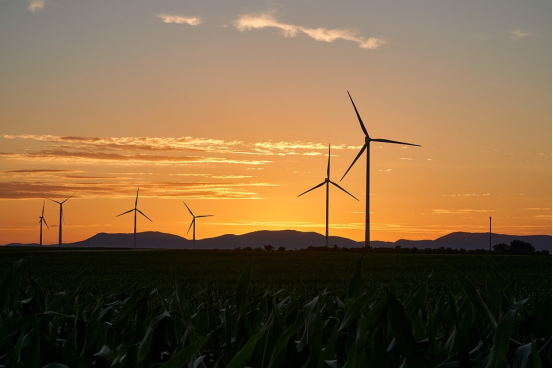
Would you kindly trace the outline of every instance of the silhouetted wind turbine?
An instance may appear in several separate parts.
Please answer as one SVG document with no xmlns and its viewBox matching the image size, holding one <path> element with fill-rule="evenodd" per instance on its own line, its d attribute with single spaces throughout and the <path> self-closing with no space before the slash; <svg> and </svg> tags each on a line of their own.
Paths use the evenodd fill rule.
<svg viewBox="0 0 553 369">
<path fill-rule="evenodd" d="M 191 223 L 187 232 L 188 235 L 190 228 L 193 228 L 193 249 L 195 249 L 195 222 L 196 218 L 209 217 L 214 216 L 212 215 L 201 215 L 195 216 L 185 202 L 183 200 L 183 202 L 192 216 L 193 216 L 193 219 Z"/>
<path fill-rule="evenodd" d="M 55 200 L 49 199 L 51 201 L 58 203 L 60 206 L 59 228 L 59 241 L 58 243 L 61 247 L 62 243 L 62 224 L 64 220 L 63 213 L 63 204 L 68 200 L 75 195 L 76 192 L 62 202 L 59 202 Z"/>
<path fill-rule="evenodd" d="M 39 216 L 40 230 L 40 246 L 42 246 L 42 223 L 46 224 L 46 225 L 49 230 L 49 227 L 46 222 L 44 217 L 44 213 L 45 199 L 43 203 L 42 213 L 40 217 Z"/>
<path fill-rule="evenodd" d="M 366 174 L 366 212 L 365 235 L 365 246 L 367 249 L 370 245 L 370 175 L 370 142 L 377 142 L 397 144 L 403 145 L 418 146 L 420 147 L 420 145 L 396 141 L 385 139 L 375 139 L 370 137 L 365 127 L 354 103 L 348 90 L 348 95 L 352 103 L 356 113 L 358 119 L 362 129 L 365 135 L 365 143 L 356 157 L 346 172 L 343 176 L 341 180 L 344 178 L 351 168 L 363 153 L 367 149 Z"/>
<path fill-rule="evenodd" d="M 332 184 L 352 197 L 358 201 L 358 199 L 343 188 L 334 182 L 330 180 L 330 143 L 329 146 L 328 161 L 327 172 L 327 176 L 323 182 L 297 196 L 299 197 L 313 190 L 326 184 L 326 236 L 325 234 L 326 241 L 326 245 L 328 248 L 328 240 L 329 218 L 329 184 Z"/>
<path fill-rule="evenodd" d="M 144 216 L 144 217 L 152 222 L 153 221 L 138 209 L 137 208 L 137 204 L 139 191 L 139 187 L 137 190 L 135 205 L 133 209 L 129 210 L 118 215 L 116 217 L 129 213 L 134 211 L 134 248 L 136 248 L 136 228 L 137 212 Z"/>
</svg>

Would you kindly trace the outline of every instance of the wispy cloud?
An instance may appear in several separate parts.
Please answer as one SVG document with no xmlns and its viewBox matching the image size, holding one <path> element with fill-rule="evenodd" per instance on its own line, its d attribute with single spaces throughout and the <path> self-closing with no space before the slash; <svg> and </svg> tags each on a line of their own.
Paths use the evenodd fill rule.
<svg viewBox="0 0 553 369">
<path fill-rule="evenodd" d="M 45 1 L 43 0 L 30 0 L 29 3 L 28 10 L 34 13 L 36 13 L 42 9 L 43 9 L 45 5 Z"/>
<path fill-rule="evenodd" d="M 136 184 L 121 181 L 116 183 L 92 182 L 80 183 L 82 182 L 62 183 L 64 184 L 50 182 L 44 183 L 16 181 L 0 182 L 0 199 L 26 199 L 63 198 L 78 190 L 76 197 L 85 198 L 104 197 L 108 196 L 111 198 L 135 196 Z M 191 182 L 157 182 L 140 184 L 141 195 L 147 197 L 178 198 L 211 199 L 263 199 L 254 188 L 279 186 L 271 183 L 239 183 Z"/>
<path fill-rule="evenodd" d="M 160 14 L 158 14 L 158 17 L 165 23 L 172 24 L 170 23 L 179 24 L 187 24 L 192 26 L 196 26 L 202 23 L 202 20 L 198 17 L 190 17 L 178 15 Z"/>
<path fill-rule="evenodd" d="M 5 170 L 0 172 L 3 173 L 7 173 L 28 174 L 59 173 L 69 173 L 78 172 L 80 171 L 72 170 L 50 169 L 21 169 L 17 170 Z"/>
<path fill-rule="evenodd" d="M 242 160 L 225 158 L 201 156 L 180 156 L 158 155 L 145 154 L 139 153 L 128 155 L 116 153 L 111 153 L 87 151 L 82 151 L 58 149 L 50 150 L 29 151 L 23 154 L 15 153 L 0 153 L 0 157 L 15 160 L 28 160 L 48 162 L 66 162 L 64 163 L 78 162 L 88 164 L 95 164 L 101 162 L 107 164 L 130 165 L 157 164 L 155 165 L 181 165 L 203 163 L 223 163 L 232 164 L 263 165 L 271 162 L 264 160 Z"/>
<path fill-rule="evenodd" d="M 235 27 L 240 31 L 268 28 L 276 28 L 282 30 L 285 37 L 294 37 L 300 33 L 305 34 L 317 41 L 332 42 L 340 39 L 357 43 L 360 48 L 367 49 L 376 49 L 385 43 L 384 39 L 372 37 L 368 38 L 357 36 L 355 31 L 347 29 L 328 29 L 320 27 L 318 28 L 310 28 L 302 26 L 282 23 L 277 20 L 269 13 L 258 15 L 241 15 L 234 23 Z"/>
<path fill-rule="evenodd" d="M 531 33 L 525 31 L 520 28 L 516 28 L 510 32 L 510 39 L 513 40 L 518 40 L 532 36 L 531 35 Z"/>
<path fill-rule="evenodd" d="M 22 139 L 48 143 L 55 143 L 59 145 L 54 150 L 88 151 L 96 155 L 103 153 L 107 155 L 119 151 L 125 153 L 142 151 L 147 152 L 163 152 L 172 153 L 182 151 L 204 152 L 215 154 L 271 155 L 321 155 L 328 150 L 327 144 L 300 141 L 284 142 L 286 141 L 248 143 L 241 141 L 229 141 L 207 138 L 198 138 L 186 136 L 182 137 L 97 137 L 75 136 L 34 135 L 30 134 L 12 135 L 3 134 L 2 138 L 11 140 Z M 342 145 L 332 145 L 332 150 L 357 150 L 361 147 Z"/>
<path fill-rule="evenodd" d="M 471 209 L 432 209 L 432 212 L 436 214 L 461 214 L 482 213 L 490 213 L 496 211 L 494 210 Z"/>
</svg>

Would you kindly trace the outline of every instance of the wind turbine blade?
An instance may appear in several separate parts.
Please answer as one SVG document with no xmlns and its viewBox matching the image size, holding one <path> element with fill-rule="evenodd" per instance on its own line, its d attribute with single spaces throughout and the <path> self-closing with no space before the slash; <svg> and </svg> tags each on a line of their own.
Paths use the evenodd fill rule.
<svg viewBox="0 0 553 369">
<path fill-rule="evenodd" d="M 388 143 L 404 145 L 416 146 L 421 147 L 421 145 L 408 143 L 396 141 L 384 139 L 371 139 L 371 141 L 378 142 Z"/>
<path fill-rule="evenodd" d="M 336 183 L 335 183 L 331 181 L 329 181 L 329 182 L 337 187 L 352 197 L 358 201 L 360 200 L 358 199 L 353 195 L 343 188 Z"/>
<path fill-rule="evenodd" d="M 195 217 L 191 210 L 190 209 L 186 204 L 184 201 L 183 202 L 192 216 Z"/>
<path fill-rule="evenodd" d="M 330 145 L 329 143 L 328 158 L 327 175 L 328 180 L 330 176 Z"/>
<path fill-rule="evenodd" d="M 139 190 L 139 189 L 138 187 L 135 201 L 135 210 L 137 206 L 137 205 Z"/>
<path fill-rule="evenodd" d="M 360 151 L 348 169 L 343 176 L 340 181 L 344 178 L 355 163 L 363 153 L 367 147 L 367 143 L 365 143 Z"/>
<path fill-rule="evenodd" d="M 323 182 L 312 188 L 297 196 L 298 197 L 302 196 L 302 195 L 307 193 L 319 187 L 320 187 L 326 183 L 326 181 L 323 181 Z"/>
<path fill-rule="evenodd" d="M 359 121 L 360 124 L 363 131 L 367 137 L 370 137 L 364 125 L 356 107 L 348 90 L 348 95 L 352 103 Z"/>
<path fill-rule="evenodd" d="M 68 200 L 75 195 L 77 191 L 74 193 L 62 202 L 61 201 L 62 204 Z"/>
<path fill-rule="evenodd" d="M 63 204 L 55 200 L 48 198 L 47 199 L 54 202 L 55 202 L 59 204 Z"/>
<path fill-rule="evenodd" d="M 41 216 L 42 218 L 44 214 L 45 200 L 43 202 L 42 214 Z"/>
<path fill-rule="evenodd" d="M 195 219 L 194 217 L 191 223 L 187 232 L 187 234 L 188 234 L 195 221 Z"/>
<path fill-rule="evenodd" d="M 49 230 L 49 227 L 45 219 L 43 217 L 42 219 Z"/>
<path fill-rule="evenodd" d="M 129 213 L 135 210 L 136 209 L 132 209 L 128 211 L 127 211 L 116 216 L 117 217 L 118 217 L 125 214 Z"/>
<path fill-rule="evenodd" d="M 137 211 L 142 215 L 152 222 L 154 222 L 152 220 L 139 210 L 137 208 L 136 211 Z"/>
<path fill-rule="evenodd" d="M 63 223 L 65 226 L 66 223 L 64 217 L 63 210 L 62 213 L 62 217 Z"/>
<path fill-rule="evenodd" d="M 201 216 L 196 216 L 196 218 L 205 217 L 210 217 L 215 215 L 199 215 Z"/>
</svg>

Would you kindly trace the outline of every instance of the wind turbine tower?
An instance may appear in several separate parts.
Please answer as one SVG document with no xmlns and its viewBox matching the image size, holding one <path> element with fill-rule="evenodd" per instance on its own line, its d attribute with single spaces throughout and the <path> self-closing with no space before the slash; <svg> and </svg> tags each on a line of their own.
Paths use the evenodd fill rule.
<svg viewBox="0 0 553 369">
<path fill-rule="evenodd" d="M 348 94 L 355 111 L 361 127 L 365 135 L 365 143 L 356 157 L 344 175 L 341 180 L 346 176 L 349 171 L 365 150 L 367 151 L 366 166 L 366 209 L 365 232 L 365 247 L 370 248 L 370 143 L 373 142 L 389 143 L 394 144 L 414 146 L 420 146 L 420 145 L 384 139 L 376 139 L 370 137 L 351 97 L 348 90 Z"/>
<path fill-rule="evenodd" d="M 193 217 L 193 219 L 191 223 L 187 232 L 188 235 L 190 228 L 193 228 L 193 249 L 195 249 L 195 224 L 196 218 L 209 217 L 214 216 L 212 215 L 201 215 L 195 216 L 183 200 L 183 202 L 184 204 L 190 213 Z"/>
<path fill-rule="evenodd" d="M 44 212 L 45 200 L 43 203 L 42 213 L 40 217 L 39 216 L 40 230 L 40 246 L 42 246 L 42 224 L 44 223 L 47 227 L 49 230 L 49 226 L 48 226 L 46 221 L 44 217 Z"/>
<path fill-rule="evenodd" d="M 329 146 L 328 159 L 327 172 L 327 176 L 323 182 L 308 190 L 297 196 L 299 197 L 313 190 L 326 184 L 326 232 L 325 236 L 326 240 L 326 247 L 328 247 L 329 223 L 329 183 L 335 186 L 349 195 L 358 201 L 358 199 L 343 188 L 334 182 L 330 180 L 330 143 Z"/>
<path fill-rule="evenodd" d="M 134 240 L 133 245 L 134 243 L 134 247 L 136 250 L 136 230 L 137 216 L 137 212 L 144 216 L 144 217 L 152 222 L 152 220 L 148 217 L 141 211 L 137 208 L 137 204 L 139 192 L 139 188 L 138 187 L 137 191 L 134 208 L 120 214 L 115 217 L 117 217 L 132 212 L 134 212 Z"/>
<path fill-rule="evenodd" d="M 49 199 L 49 200 L 57 203 L 60 205 L 59 226 L 59 240 L 58 245 L 61 246 L 62 244 L 62 224 L 64 220 L 63 213 L 63 204 L 68 200 L 75 195 L 76 192 L 62 202 L 59 202 L 55 200 Z"/>
</svg>

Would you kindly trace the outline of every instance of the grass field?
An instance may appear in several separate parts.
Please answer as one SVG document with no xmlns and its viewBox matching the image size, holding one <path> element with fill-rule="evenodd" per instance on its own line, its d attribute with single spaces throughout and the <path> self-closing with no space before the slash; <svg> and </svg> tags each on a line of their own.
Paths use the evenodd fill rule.
<svg viewBox="0 0 553 369">
<path fill-rule="evenodd" d="M 361 254 L 337 252 L 262 252 L 250 253 L 227 251 L 177 251 L 155 250 L 151 251 L 115 250 L 72 250 L 0 247 L 0 268 L 10 267 L 14 261 L 25 258 L 23 270 L 49 288 L 60 290 L 73 277 L 85 269 L 85 285 L 95 294 L 107 289 L 136 283 L 142 286 L 153 285 L 160 289 L 171 288 L 175 282 L 184 287 L 210 286 L 214 290 L 223 292 L 234 288 L 245 265 L 253 258 L 252 291 L 290 289 L 309 300 L 326 289 L 339 296 L 345 294 L 356 262 Z M 446 285 L 454 292 L 460 292 L 460 287 L 452 277 L 446 265 L 450 265 L 464 274 L 478 287 L 483 287 L 486 268 L 484 259 L 476 255 L 423 255 L 367 254 L 363 260 L 364 288 L 383 285 L 392 288 L 400 298 L 405 295 L 409 296 L 432 274 L 429 283 L 429 297 L 431 301 L 442 293 Z M 542 296 L 551 291 L 551 258 L 540 256 L 486 256 L 496 269 L 503 284 L 508 284 L 516 280 L 516 289 L 520 294 L 519 298 Z"/>
</svg>

